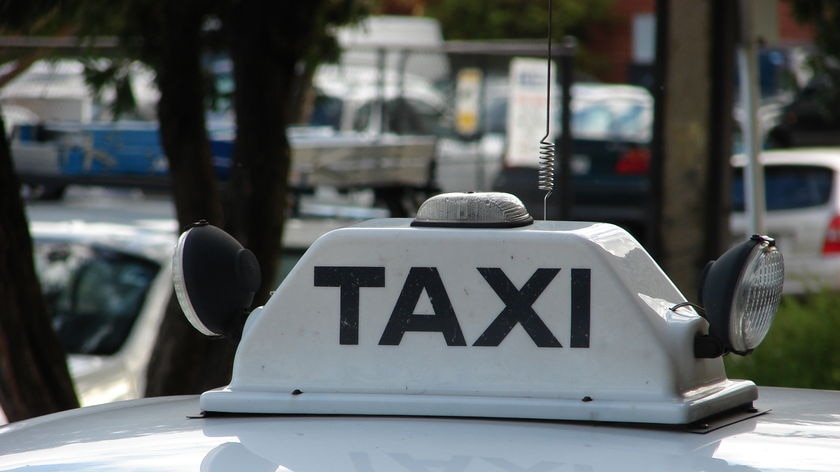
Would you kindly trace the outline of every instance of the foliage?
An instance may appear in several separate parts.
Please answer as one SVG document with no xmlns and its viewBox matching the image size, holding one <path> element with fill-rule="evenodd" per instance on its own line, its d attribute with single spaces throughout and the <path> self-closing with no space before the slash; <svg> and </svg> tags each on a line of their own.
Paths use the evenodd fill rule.
<svg viewBox="0 0 840 472">
<path fill-rule="evenodd" d="M 802 24 L 814 25 L 815 41 L 818 51 L 809 58 L 809 63 L 816 77 L 823 81 L 814 90 L 819 96 L 815 98 L 817 103 L 826 104 L 824 108 L 826 112 L 833 114 L 834 120 L 840 120 L 840 0 L 788 0 L 792 7 L 793 16 Z"/>
<path fill-rule="evenodd" d="M 762 344 L 748 357 L 728 356 L 725 361 L 728 376 L 732 378 L 746 378 L 763 385 L 809 388 L 840 389 L 840 350 L 838 346 L 838 335 L 840 328 L 840 293 L 827 291 L 800 297 L 785 297 L 769 334 Z"/>
<path fill-rule="evenodd" d="M 547 0 L 490 0 L 481 2 L 457 0 L 429 0 L 426 13 L 430 16 L 438 19 L 441 23 L 445 37 L 449 39 L 505 39 L 542 38 L 546 37 L 548 4 Z M 584 40 L 588 33 L 588 25 L 593 21 L 604 21 L 615 0 L 553 0 L 552 25 L 552 35 L 556 40 L 566 35 L 572 35 Z"/>
</svg>

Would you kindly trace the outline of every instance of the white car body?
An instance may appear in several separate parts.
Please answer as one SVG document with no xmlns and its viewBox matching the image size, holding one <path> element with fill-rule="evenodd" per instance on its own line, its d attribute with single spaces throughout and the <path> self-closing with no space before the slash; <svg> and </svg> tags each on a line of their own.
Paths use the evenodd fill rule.
<svg viewBox="0 0 840 472">
<path fill-rule="evenodd" d="M 103 196 L 102 200 L 90 199 L 75 200 L 71 198 L 64 204 L 32 202 L 27 208 L 31 234 L 36 243 L 50 241 L 101 247 L 153 261 L 161 266 L 152 282 L 129 334 L 118 351 L 109 355 L 69 354 L 68 364 L 80 402 L 84 406 L 143 397 L 145 385 L 145 374 L 161 319 L 172 294 L 171 277 L 171 261 L 178 228 L 169 202 L 115 198 L 125 206 L 114 204 L 114 196 Z"/>
<path fill-rule="evenodd" d="M 414 219 L 376 219 L 331 232 L 316 240 L 266 303 L 252 312 L 243 326 L 230 385 L 193 396 L 147 399 L 84 408 L 19 422 L 0 428 L 0 470 L 840 471 L 840 392 L 757 387 L 748 380 L 727 379 L 721 353 L 698 349 L 738 315 L 748 327 L 741 333 L 752 339 L 759 325 L 769 328 L 764 309 L 728 314 L 721 325 L 714 317 L 729 311 L 731 296 L 717 282 L 737 278 L 738 292 L 762 297 L 757 305 L 776 309 L 783 275 L 780 255 L 771 242 L 758 237 L 741 246 L 757 256 L 731 266 L 733 253 L 722 255 L 709 271 L 714 274 L 704 296 L 705 308 L 690 304 L 639 243 L 619 227 L 603 223 L 533 221 L 519 200 L 504 194 L 442 194 L 427 201 Z M 195 226 L 181 235 L 174 258 L 174 284 L 186 316 L 199 331 L 215 318 L 216 301 L 248 293 L 248 253 L 222 231 L 208 225 Z M 236 259 L 235 270 L 214 271 L 211 279 L 201 262 Z M 206 320 L 192 302 L 199 301 L 214 316 Z"/>
<path fill-rule="evenodd" d="M 768 198 L 779 199 L 801 200 L 802 204 L 791 203 L 788 208 L 775 209 L 770 207 L 764 216 L 765 233 L 775 238 L 785 257 L 786 269 L 785 292 L 790 293 L 814 292 L 825 289 L 840 290 L 840 252 L 824 253 L 823 246 L 827 237 L 839 237 L 838 228 L 831 226 L 832 221 L 840 215 L 840 148 L 803 148 L 767 151 L 761 152 L 760 161 L 769 171 L 782 165 L 800 169 L 816 168 L 830 171 L 830 177 L 826 179 L 826 194 L 822 195 L 816 181 L 812 179 L 793 180 L 784 188 L 767 188 Z M 732 211 L 730 218 L 730 226 L 733 237 L 736 241 L 749 232 L 750 219 L 744 211 Z M 738 155 L 733 158 L 733 166 L 744 167 L 746 156 Z"/>
<path fill-rule="evenodd" d="M 796 471 L 834 472 L 840 469 L 840 424 L 837 419 L 838 392 L 761 387 L 755 407 L 764 413 L 703 433 L 682 428 L 643 427 L 631 425 L 500 419 L 324 415 L 201 416 L 198 397 L 157 398 L 98 406 L 14 423 L 0 430 L 0 470 L 107 470 L 298 471 L 484 471 L 586 471 L 667 472 Z"/>
</svg>

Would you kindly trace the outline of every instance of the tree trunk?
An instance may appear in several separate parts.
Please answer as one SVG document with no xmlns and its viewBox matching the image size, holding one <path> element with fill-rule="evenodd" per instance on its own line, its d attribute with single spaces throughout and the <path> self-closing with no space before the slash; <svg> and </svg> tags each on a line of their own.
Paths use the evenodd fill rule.
<svg viewBox="0 0 840 472">
<path fill-rule="evenodd" d="M 313 19 L 320 8 L 320 2 L 297 2 L 294 6 L 253 1 L 243 1 L 230 11 L 227 20 L 236 85 L 234 103 L 237 120 L 237 133 L 235 151 L 235 166 L 231 182 L 231 190 L 226 201 L 227 228 L 243 245 L 253 251 L 260 263 L 263 276 L 262 285 L 255 298 L 257 304 L 263 304 L 276 283 L 274 279 L 281 249 L 283 226 L 286 213 L 287 182 L 292 155 L 285 131 L 294 111 L 294 94 L 297 87 L 296 66 L 300 63 L 309 40 L 318 25 Z"/>
<path fill-rule="evenodd" d="M 0 403 L 9 422 L 78 407 L 78 403 L 71 378 L 68 372 L 65 353 L 51 325 L 33 262 L 32 243 L 20 191 L 20 182 L 15 174 L 4 124 L 0 117 L 0 222 L 0 321 Z"/>
<path fill-rule="evenodd" d="M 198 39 L 201 23 L 188 10 L 206 5 L 200 0 L 192 2 L 165 2 L 163 60 L 159 68 L 161 138 L 165 152 L 169 157 L 179 221 L 184 225 L 201 218 L 223 227 L 257 256 L 264 278 L 254 300 L 255 305 L 263 304 L 275 286 L 286 210 L 287 184 L 291 155 L 286 129 L 294 110 L 294 95 L 299 88 L 296 70 L 312 41 L 321 36 L 325 27 L 323 0 L 302 2 L 264 2 L 252 0 L 233 2 L 222 16 L 224 27 L 229 35 L 230 56 L 234 66 L 234 105 L 237 134 L 234 149 L 234 166 L 226 190 L 224 223 L 218 206 L 201 106 Z M 147 395 L 189 393 L 223 385 L 229 381 L 235 343 L 201 338 L 185 321 L 173 301 L 162 326 L 150 367 Z"/>
<path fill-rule="evenodd" d="M 657 3 L 658 23 L 657 53 L 659 70 L 656 91 L 656 113 L 654 151 L 654 168 L 652 174 L 652 212 L 657 218 L 651 246 L 653 254 L 688 299 L 695 299 L 700 273 L 707 260 L 709 228 L 706 209 L 712 191 L 718 191 L 708 181 L 709 169 L 710 77 L 711 9 L 709 0 L 694 2 L 668 0 Z"/>
<path fill-rule="evenodd" d="M 157 81 L 161 94 L 158 109 L 162 147 L 169 160 L 173 198 L 179 223 L 182 229 L 194 222 L 204 219 L 218 226 L 224 225 L 217 181 L 212 165 L 211 153 L 204 115 L 204 99 L 200 36 L 205 6 L 201 0 L 195 1 L 166 2 L 158 19 L 160 30 L 146 34 L 147 41 L 160 41 L 158 48 L 160 61 L 157 70 Z M 229 343 L 204 337 L 190 326 L 173 296 L 161 327 L 148 369 L 146 395 L 151 396 L 196 393 L 229 383 L 233 356 L 233 346 Z"/>
</svg>

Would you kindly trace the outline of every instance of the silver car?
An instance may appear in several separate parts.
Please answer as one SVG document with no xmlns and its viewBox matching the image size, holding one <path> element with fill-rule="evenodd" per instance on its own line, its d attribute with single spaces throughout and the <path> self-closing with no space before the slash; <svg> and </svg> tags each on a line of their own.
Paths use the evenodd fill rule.
<svg viewBox="0 0 840 472">
<path fill-rule="evenodd" d="M 53 325 L 68 355 L 68 363 L 81 405 L 90 405 L 142 397 L 145 387 L 145 373 L 161 320 L 172 292 L 170 279 L 172 255 L 178 229 L 170 202 L 145 199 L 90 195 L 81 199 L 71 198 L 62 204 L 35 202 L 29 204 L 27 209 L 34 246 L 34 258 Z"/>
<path fill-rule="evenodd" d="M 829 289 L 840 289 L 840 198 L 837 193 L 840 186 L 840 148 L 802 148 L 766 151 L 761 154 L 760 159 L 764 167 L 766 198 L 765 232 L 776 239 L 778 245 L 785 255 L 786 272 L 785 293 L 799 293 Z M 733 239 L 737 240 L 748 233 L 749 218 L 744 210 L 743 169 L 746 162 L 746 156 L 738 155 L 733 158 L 734 171 L 732 193 L 732 209 L 730 224 Z"/>
<path fill-rule="evenodd" d="M 172 293 L 171 269 L 178 228 L 172 203 L 167 197 L 149 197 L 137 192 L 123 192 L 101 189 L 74 189 L 63 202 L 32 201 L 26 206 L 34 244 L 34 258 L 53 325 L 68 355 L 68 364 L 81 405 L 85 406 L 137 398 L 144 396 L 146 371 L 161 321 Z M 323 218 L 313 220 L 296 218 L 287 221 L 281 263 L 277 277 L 282 278 L 312 242 L 323 233 L 350 223 L 344 220 Z"/>
</svg>

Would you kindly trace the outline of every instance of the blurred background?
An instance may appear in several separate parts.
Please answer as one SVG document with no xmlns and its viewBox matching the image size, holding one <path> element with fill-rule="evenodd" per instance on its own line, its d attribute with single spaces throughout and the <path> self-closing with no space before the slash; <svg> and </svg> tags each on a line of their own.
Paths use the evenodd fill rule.
<svg viewBox="0 0 840 472">
<path fill-rule="evenodd" d="M 320 1 L 305 5 L 266 5 L 259 2 L 124 2 L 39 2 L 8 6 L 0 24 L 0 102 L 13 184 L 1 191 L 21 196 L 47 323 L 56 332 L 60 357 L 67 353 L 73 388 L 82 405 L 223 385 L 226 369 L 211 376 L 194 365 L 211 362 L 219 346 L 194 348 L 199 341 L 180 342 L 182 329 L 165 321 L 171 295 L 171 250 L 180 228 L 201 218 L 217 222 L 255 251 L 265 271 L 264 296 L 277 285 L 312 241 L 328 230 L 375 217 L 411 217 L 424 199 L 440 192 L 504 190 L 520 197 L 535 218 L 605 221 L 625 227 L 645 246 L 691 300 L 704 263 L 754 231 L 774 236 L 786 259 L 786 298 L 768 342 L 749 359 L 726 359 L 731 376 L 745 376 L 764 384 L 840 389 L 840 358 L 833 335 L 840 327 L 840 196 L 840 106 L 836 2 L 754 0 L 697 2 L 670 0 L 497 0 L 477 2 L 463 0 Z M 554 142 L 552 197 L 539 187 L 540 142 L 544 135 Z M 173 362 L 187 348 L 183 369 L 152 373 L 153 357 Z M 18 392 L 0 389 L 0 401 L 7 409 Z M 219 355 L 229 365 L 232 348 Z M 17 221 L 3 214 L 8 229 Z"/>
</svg>

